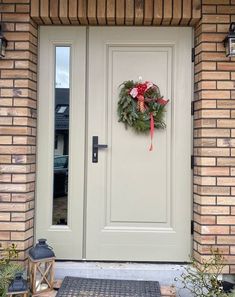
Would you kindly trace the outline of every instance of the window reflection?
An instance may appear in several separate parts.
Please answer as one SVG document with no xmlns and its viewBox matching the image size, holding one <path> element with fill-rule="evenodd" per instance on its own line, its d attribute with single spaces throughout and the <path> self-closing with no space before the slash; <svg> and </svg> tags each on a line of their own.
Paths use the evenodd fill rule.
<svg viewBox="0 0 235 297">
<path fill-rule="evenodd" d="M 68 178 L 69 144 L 69 101 L 70 91 L 69 87 L 70 57 L 70 47 L 56 47 L 55 52 L 55 113 L 54 117 L 55 121 L 55 131 L 54 135 L 55 139 L 54 150 L 54 176 L 53 199 L 53 225 L 67 225 L 68 201 Z"/>
</svg>

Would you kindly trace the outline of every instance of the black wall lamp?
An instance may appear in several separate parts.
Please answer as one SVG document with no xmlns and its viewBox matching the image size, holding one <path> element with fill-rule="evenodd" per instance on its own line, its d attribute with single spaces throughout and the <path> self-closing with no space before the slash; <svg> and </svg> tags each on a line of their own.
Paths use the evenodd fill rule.
<svg viewBox="0 0 235 297">
<path fill-rule="evenodd" d="M 7 40 L 3 35 L 2 29 L 2 25 L 0 23 L 0 59 L 5 57 L 5 49 L 6 51 L 7 43 L 8 43 Z"/>
<path fill-rule="evenodd" d="M 224 46 L 226 50 L 226 56 L 229 57 L 235 56 L 235 22 L 232 22 L 230 25 L 229 31 L 228 34 L 224 40 Z"/>
</svg>

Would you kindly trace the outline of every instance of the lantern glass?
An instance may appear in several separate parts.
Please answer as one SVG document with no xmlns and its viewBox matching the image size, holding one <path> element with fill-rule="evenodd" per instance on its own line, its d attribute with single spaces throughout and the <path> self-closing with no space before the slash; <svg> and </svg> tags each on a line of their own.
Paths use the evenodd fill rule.
<svg viewBox="0 0 235 297">
<path fill-rule="evenodd" d="M 30 282 L 31 292 L 34 294 L 38 294 L 43 292 L 47 292 L 53 290 L 54 282 L 54 268 L 55 258 L 43 259 L 41 259 L 35 260 L 30 257 L 29 258 L 29 268 Z"/>
<path fill-rule="evenodd" d="M 235 37 L 233 38 L 229 38 L 229 55 L 231 56 L 235 56 Z"/>
</svg>

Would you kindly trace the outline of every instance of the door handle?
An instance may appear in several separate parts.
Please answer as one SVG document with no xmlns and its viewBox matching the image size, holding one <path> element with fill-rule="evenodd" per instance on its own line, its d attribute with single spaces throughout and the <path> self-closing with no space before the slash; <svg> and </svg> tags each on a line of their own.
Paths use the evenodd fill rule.
<svg viewBox="0 0 235 297">
<path fill-rule="evenodd" d="M 92 139 L 92 162 L 94 163 L 98 163 L 98 153 L 99 149 L 104 149 L 108 148 L 108 145 L 103 144 L 99 144 L 98 137 L 99 136 L 93 136 Z"/>
</svg>

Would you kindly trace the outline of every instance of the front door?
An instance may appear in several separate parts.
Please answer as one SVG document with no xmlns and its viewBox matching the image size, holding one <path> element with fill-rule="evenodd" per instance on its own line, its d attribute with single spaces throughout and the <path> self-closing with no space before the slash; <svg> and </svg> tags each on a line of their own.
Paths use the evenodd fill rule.
<svg viewBox="0 0 235 297">
<path fill-rule="evenodd" d="M 38 144 L 37 174 L 36 237 L 46 237 L 55 250 L 58 259 L 70 259 L 137 261 L 187 261 L 190 253 L 191 185 L 190 159 L 191 149 L 191 120 L 190 116 L 191 100 L 191 28 L 98 27 L 41 27 L 40 34 Z M 149 135 L 137 134 L 118 121 L 117 106 L 120 83 L 128 80 L 137 80 L 140 78 L 152 81 L 160 87 L 162 95 L 170 100 L 165 117 L 167 128 L 163 130 L 155 130 L 153 151 L 148 151 Z M 98 150 L 98 162 L 94 163 L 92 156 L 94 135 L 98 137 L 99 143 L 108 147 Z"/>
</svg>

